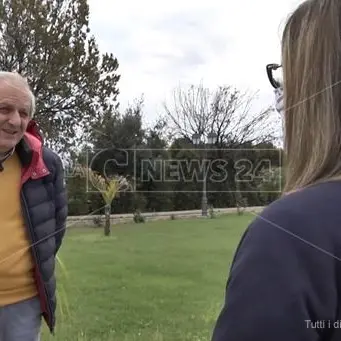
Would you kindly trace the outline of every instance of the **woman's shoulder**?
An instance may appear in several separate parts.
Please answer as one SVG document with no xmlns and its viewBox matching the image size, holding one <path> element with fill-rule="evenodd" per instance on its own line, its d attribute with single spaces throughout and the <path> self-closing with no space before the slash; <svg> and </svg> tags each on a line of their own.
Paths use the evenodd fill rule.
<svg viewBox="0 0 341 341">
<path fill-rule="evenodd" d="M 341 243 L 341 181 L 332 181 L 319 184 L 293 192 L 283 196 L 270 204 L 260 214 L 256 214 L 255 218 L 248 228 L 248 234 L 256 236 L 262 240 L 273 241 L 287 240 L 293 242 L 295 238 L 295 244 L 299 241 L 308 244 L 314 245 L 318 247 L 331 249 L 334 242 Z"/>
<path fill-rule="evenodd" d="M 331 214 L 341 215 L 341 180 L 336 181 L 332 181 L 321 183 L 308 187 L 287 193 L 267 206 L 262 213 L 263 215 L 279 216 L 286 215 L 293 216 L 297 218 L 301 217 L 307 219 L 308 217 L 317 216 L 328 213 Z"/>
</svg>

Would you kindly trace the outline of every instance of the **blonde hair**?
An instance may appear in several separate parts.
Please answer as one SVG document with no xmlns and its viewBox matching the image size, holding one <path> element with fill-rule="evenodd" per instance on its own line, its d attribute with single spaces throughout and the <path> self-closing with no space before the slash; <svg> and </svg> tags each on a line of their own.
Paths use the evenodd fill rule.
<svg viewBox="0 0 341 341">
<path fill-rule="evenodd" d="M 292 191 L 321 182 L 341 178 L 341 36 L 341 0 L 308 0 L 299 6 L 289 18 L 284 29 L 282 43 L 282 58 L 285 114 L 284 119 L 284 144 L 286 163 L 284 193 Z"/>
<path fill-rule="evenodd" d="M 18 73 L 16 72 L 0 71 L 0 81 L 5 81 L 13 85 L 14 86 L 20 85 L 22 86 L 23 85 L 28 92 L 31 100 L 30 110 L 29 114 L 30 118 L 33 118 L 35 113 L 36 106 L 36 102 L 35 97 L 28 83 L 27 79 Z"/>
</svg>

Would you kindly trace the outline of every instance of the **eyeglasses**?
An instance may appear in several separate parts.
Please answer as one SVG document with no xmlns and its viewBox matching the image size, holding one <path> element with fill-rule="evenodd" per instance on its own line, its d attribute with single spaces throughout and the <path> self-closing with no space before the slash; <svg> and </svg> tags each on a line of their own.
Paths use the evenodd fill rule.
<svg viewBox="0 0 341 341">
<path fill-rule="evenodd" d="M 267 74 L 271 85 L 276 89 L 281 87 L 283 83 L 283 79 L 282 72 L 278 72 L 275 76 L 274 73 L 280 68 L 282 68 L 282 65 L 281 65 L 273 63 L 272 64 L 268 64 L 266 67 Z"/>
</svg>

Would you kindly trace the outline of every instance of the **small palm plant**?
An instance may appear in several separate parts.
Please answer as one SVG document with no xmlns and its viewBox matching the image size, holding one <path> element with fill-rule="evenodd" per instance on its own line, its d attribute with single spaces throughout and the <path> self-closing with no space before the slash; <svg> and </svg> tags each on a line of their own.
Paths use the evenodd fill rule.
<svg viewBox="0 0 341 341">
<path fill-rule="evenodd" d="M 121 176 L 114 176 L 107 179 L 95 172 L 88 168 L 80 167 L 81 174 L 87 174 L 92 184 L 101 194 L 105 203 L 105 213 L 106 221 L 104 233 L 106 236 L 110 235 L 110 225 L 111 205 L 114 198 L 118 196 L 120 192 L 126 191 L 132 188 L 131 184 L 129 182 L 125 177 Z M 68 273 L 65 265 L 58 254 L 56 257 L 57 266 L 59 269 L 60 278 L 56 295 L 59 303 L 60 314 L 67 317 L 70 316 L 70 312 L 66 290 L 65 284 L 67 283 L 68 277 Z"/>
<path fill-rule="evenodd" d="M 111 232 L 110 227 L 110 221 L 111 209 L 112 201 L 118 196 L 120 192 L 124 192 L 130 190 L 132 187 L 130 183 L 126 177 L 116 175 L 109 178 L 104 177 L 98 173 L 88 168 L 87 173 L 92 185 L 100 192 L 105 203 L 105 218 L 104 235 L 109 236 Z"/>
</svg>

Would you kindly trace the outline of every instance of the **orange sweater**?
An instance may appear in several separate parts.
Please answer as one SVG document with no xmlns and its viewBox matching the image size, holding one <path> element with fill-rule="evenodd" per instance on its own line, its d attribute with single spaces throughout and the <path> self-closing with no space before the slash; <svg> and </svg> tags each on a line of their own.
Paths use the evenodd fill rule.
<svg viewBox="0 0 341 341">
<path fill-rule="evenodd" d="M 0 173 L 0 306 L 7 304 L 14 303 L 37 295 L 37 291 L 33 273 L 34 265 L 31 253 L 30 244 L 21 211 L 20 193 L 21 165 L 16 153 L 15 153 L 4 162 L 4 171 Z"/>
</svg>

